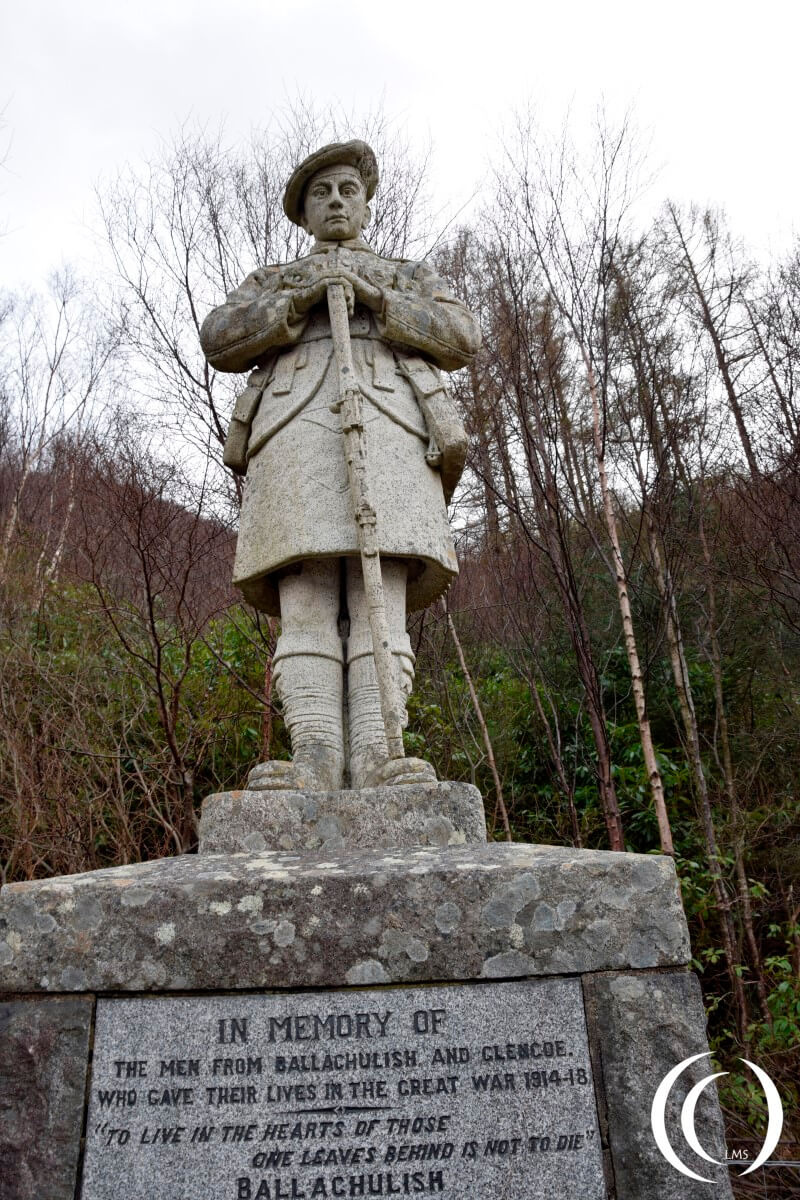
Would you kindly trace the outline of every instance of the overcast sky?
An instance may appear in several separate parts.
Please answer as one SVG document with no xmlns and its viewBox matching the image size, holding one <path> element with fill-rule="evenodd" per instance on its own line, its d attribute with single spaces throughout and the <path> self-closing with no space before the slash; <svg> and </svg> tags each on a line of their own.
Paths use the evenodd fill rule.
<svg viewBox="0 0 800 1200">
<path fill-rule="evenodd" d="M 224 125 L 230 141 L 239 139 L 300 90 L 318 105 L 337 102 L 356 111 L 383 100 L 386 111 L 418 139 L 433 139 L 436 200 L 454 207 L 468 198 L 514 107 L 533 99 L 545 122 L 557 129 L 566 107 L 587 113 L 602 99 L 617 113 L 630 106 L 649 140 L 654 196 L 725 205 L 734 229 L 761 250 L 783 251 L 792 238 L 799 187 L 797 65 L 800 6 L 796 0 L 765 0 L 745 6 L 733 0 L 678 0 L 674 3 L 492 0 L 404 0 L 399 4 L 368 0 L 294 0 L 128 0 L 28 0 L 5 5 L 0 34 L 0 108 L 4 108 L 5 164 L 0 177 L 0 280 L 5 285 L 38 284 L 52 267 L 70 261 L 90 271 L 93 184 L 102 174 L 147 157 L 188 118 Z"/>
</svg>

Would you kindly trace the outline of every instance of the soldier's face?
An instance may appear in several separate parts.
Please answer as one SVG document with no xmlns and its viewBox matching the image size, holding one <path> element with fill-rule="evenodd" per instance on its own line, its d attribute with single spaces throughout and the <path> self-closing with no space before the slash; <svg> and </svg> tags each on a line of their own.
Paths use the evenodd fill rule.
<svg viewBox="0 0 800 1200">
<path fill-rule="evenodd" d="M 314 175 L 307 186 L 304 197 L 304 228 L 319 241 L 336 241 L 357 238 L 367 222 L 369 213 L 364 185 L 360 175 L 352 168 L 345 166 L 337 166 L 319 171 Z"/>
</svg>

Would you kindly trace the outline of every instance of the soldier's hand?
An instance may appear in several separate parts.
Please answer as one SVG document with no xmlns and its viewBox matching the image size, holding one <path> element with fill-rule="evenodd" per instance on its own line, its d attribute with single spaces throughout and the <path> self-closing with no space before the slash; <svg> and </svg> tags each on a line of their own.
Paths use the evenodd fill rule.
<svg viewBox="0 0 800 1200">
<path fill-rule="evenodd" d="M 338 268 L 338 269 L 321 269 L 310 282 L 290 283 L 293 309 L 298 316 L 305 316 L 313 307 L 324 302 L 329 284 L 338 284 L 343 287 L 348 307 L 348 312 L 352 316 L 356 300 L 376 313 L 382 311 L 384 303 L 384 296 L 381 289 L 369 283 L 356 273 Z"/>
<path fill-rule="evenodd" d="M 353 315 L 356 295 L 355 282 L 362 283 L 358 276 L 340 271 L 320 271 L 317 277 L 309 284 L 294 287 L 292 291 L 292 302 L 295 313 L 299 316 L 304 316 L 312 307 L 325 302 L 328 285 L 342 285 L 345 295 L 349 315 Z M 366 298 L 362 302 L 367 303 Z"/>
<path fill-rule="evenodd" d="M 369 283 L 356 273 L 348 271 L 340 271 L 336 281 L 344 284 L 346 292 L 349 287 L 356 300 L 374 312 L 381 312 L 384 305 L 384 295 L 380 288 Z"/>
<path fill-rule="evenodd" d="M 321 273 L 309 283 L 291 287 L 291 299 L 294 312 L 299 316 L 305 316 L 312 308 L 326 300 L 328 279 Z"/>
</svg>

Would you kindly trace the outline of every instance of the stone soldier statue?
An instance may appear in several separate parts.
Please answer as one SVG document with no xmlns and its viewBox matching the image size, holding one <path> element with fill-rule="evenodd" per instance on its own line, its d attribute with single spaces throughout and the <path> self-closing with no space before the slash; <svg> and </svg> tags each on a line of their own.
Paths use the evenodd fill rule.
<svg viewBox="0 0 800 1200">
<path fill-rule="evenodd" d="M 463 428 L 439 377 L 468 363 L 479 349 L 480 331 L 474 318 L 426 263 L 379 257 L 362 238 L 379 178 L 375 154 L 363 141 L 325 146 L 297 165 L 285 189 L 284 212 L 316 239 L 309 255 L 291 264 L 255 270 L 202 324 L 201 343 L 210 364 L 223 372 L 253 371 L 237 400 L 225 447 L 225 463 L 246 479 L 233 580 L 254 607 L 281 618 L 274 662 L 274 677 L 291 740 L 293 761 L 260 763 L 250 774 L 248 787 L 321 791 L 435 780 L 432 767 L 420 759 L 388 757 L 341 425 L 336 409 L 339 385 L 327 299 L 329 284 L 342 284 L 347 301 L 353 364 L 362 398 L 368 476 L 374 510 L 395 682 L 405 701 L 412 687 L 414 659 L 406 629 L 406 611 L 423 607 L 444 593 L 458 569 L 445 506 L 463 468 L 466 446 Z"/>
</svg>

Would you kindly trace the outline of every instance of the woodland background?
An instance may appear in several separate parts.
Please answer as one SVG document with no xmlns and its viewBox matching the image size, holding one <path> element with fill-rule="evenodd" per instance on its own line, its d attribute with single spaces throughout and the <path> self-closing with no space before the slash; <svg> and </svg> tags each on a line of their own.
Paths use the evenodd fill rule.
<svg viewBox="0 0 800 1200">
<path fill-rule="evenodd" d="M 800 1034 L 800 243 L 783 261 L 757 261 L 728 234 L 723 214 L 667 205 L 643 221 L 635 134 L 599 118 L 591 140 L 548 139 L 524 113 L 499 149 L 481 210 L 443 229 L 426 187 L 426 165 L 378 110 L 353 129 L 299 103 L 238 148 L 203 130 L 184 129 L 148 166 L 128 169 L 98 195 L 98 232 L 107 246 L 106 272 L 85 281 L 62 269 L 46 294 L 2 294 L 0 312 L 0 882 L 82 871 L 194 850 L 200 802 L 207 793 L 239 785 L 254 760 L 289 753 L 269 674 L 277 626 L 239 603 L 230 582 L 240 484 L 220 464 L 227 419 L 242 379 L 213 373 L 200 352 L 197 332 L 204 315 L 256 265 L 292 259 L 308 247 L 280 209 L 290 165 L 325 141 L 358 135 L 376 147 L 383 175 L 368 240 L 380 254 L 430 259 L 481 320 L 485 344 L 475 364 L 451 379 L 471 439 L 468 468 L 452 507 L 462 572 L 446 603 L 410 620 L 418 667 L 406 748 L 432 760 L 442 778 L 471 780 L 481 788 L 493 837 L 675 855 L 718 1061 L 730 1146 L 760 1146 L 765 1122 L 764 1099 L 737 1058 L 751 1058 L 771 1073 L 786 1100 L 782 1158 L 797 1157 Z M 800 1196 L 800 1171 L 772 1171 L 735 1183 L 741 1197 Z"/>
</svg>

